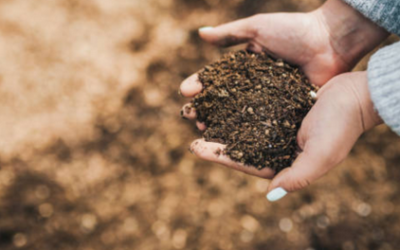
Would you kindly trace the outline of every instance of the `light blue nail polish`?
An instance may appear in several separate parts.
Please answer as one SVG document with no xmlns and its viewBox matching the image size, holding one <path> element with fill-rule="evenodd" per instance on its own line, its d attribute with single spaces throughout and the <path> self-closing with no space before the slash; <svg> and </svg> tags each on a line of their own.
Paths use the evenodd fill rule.
<svg viewBox="0 0 400 250">
<path fill-rule="evenodd" d="M 205 26 L 207 27 L 202 27 L 198 30 L 200 31 L 203 32 L 201 31 L 206 31 L 211 30 L 214 28 L 210 26 Z"/>
<path fill-rule="evenodd" d="M 287 191 L 280 187 L 278 187 L 269 192 L 266 197 L 269 201 L 273 202 L 278 200 L 284 197 L 287 193 Z"/>
</svg>

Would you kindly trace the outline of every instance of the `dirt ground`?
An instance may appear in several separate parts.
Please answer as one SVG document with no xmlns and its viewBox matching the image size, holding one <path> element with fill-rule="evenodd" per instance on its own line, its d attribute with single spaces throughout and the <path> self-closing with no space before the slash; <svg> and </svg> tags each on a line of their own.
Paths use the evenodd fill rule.
<svg viewBox="0 0 400 250">
<path fill-rule="evenodd" d="M 58 0 L 2 0 L 0 6 L 0 249 L 53 250 L 166 250 L 170 249 L 233 250 L 245 249 L 254 250 L 274 249 L 283 250 L 362 250 L 366 249 L 398 250 L 400 245 L 400 140 L 384 125 L 363 136 L 346 161 L 319 182 L 300 192 L 290 195 L 278 203 L 270 203 L 264 198 L 268 181 L 248 176 L 197 159 L 186 150 L 191 141 L 200 136 L 194 126 L 179 117 L 180 106 L 186 101 L 177 94 L 179 84 L 184 78 L 218 57 L 223 51 L 201 42 L 196 31 L 198 27 L 217 24 L 262 12 L 289 11 L 309 11 L 320 5 L 323 0 L 145 0 Z M 365 69 L 365 59 L 357 69 Z"/>
</svg>

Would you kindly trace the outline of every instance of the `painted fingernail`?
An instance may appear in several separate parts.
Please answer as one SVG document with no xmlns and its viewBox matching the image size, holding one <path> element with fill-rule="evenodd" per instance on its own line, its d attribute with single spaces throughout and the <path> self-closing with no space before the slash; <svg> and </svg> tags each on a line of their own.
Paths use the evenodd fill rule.
<svg viewBox="0 0 400 250">
<path fill-rule="evenodd" d="M 309 91 L 311 92 L 309 93 L 312 98 L 315 99 L 317 98 L 317 93 L 313 91 Z"/>
<path fill-rule="evenodd" d="M 202 27 L 198 30 L 202 32 L 204 31 L 208 31 L 213 29 L 213 27 L 209 26 L 204 26 L 206 27 Z"/>
<path fill-rule="evenodd" d="M 278 200 L 284 197 L 287 193 L 287 191 L 280 187 L 278 187 L 269 192 L 266 197 L 269 201 L 273 202 Z"/>
</svg>

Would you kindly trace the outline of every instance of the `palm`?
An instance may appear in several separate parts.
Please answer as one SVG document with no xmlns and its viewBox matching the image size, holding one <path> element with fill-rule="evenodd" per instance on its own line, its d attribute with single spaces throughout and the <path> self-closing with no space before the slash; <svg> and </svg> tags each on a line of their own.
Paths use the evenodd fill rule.
<svg viewBox="0 0 400 250">
<path fill-rule="evenodd" d="M 365 131 L 381 123 L 379 116 L 374 112 L 373 105 L 370 99 L 369 95 L 366 72 L 355 72 L 353 73 L 346 73 L 334 78 L 325 85 L 321 89 L 318 93 L 318 100 L 311 110 L 304 119 L 298 134 L 298 143 L 302 151 L 297 158 L 292 167 L 285 169 L 275 177 L 269 188 L 271 190 L 277 187 L 282 187 L 287 191 L 294 191 L 303 188 L 322 176 L 339 163 L 345 158 L 361 134 Z"/>
<path fill-rule="evenodd" d="M 353 87 L 355 83 L 352 79 L 360 79 L 360 73 L 348 73 L 334 78 L 325 85 L 318 93 L 318 100 L 303 121 L 299 131 L 297 141 L 302 151 L 291 169 L 298 173 L 292 175 L 304 176 L 304 178 L 295 177 L 304 180 L 303 184 L 295 183 L 293 185 L 304 186 L 310 181 L 318 178 L 324 174 L 331 168 L 343 160 L 349 152 L 359 137 L 365 130 L 362 114 L 360 112 L 360 103 Z M 312 165 L 321 167 L 309 169 Z M 288 187 L 289 190 L 294 190 L 295 188 Z"/>
</svg>

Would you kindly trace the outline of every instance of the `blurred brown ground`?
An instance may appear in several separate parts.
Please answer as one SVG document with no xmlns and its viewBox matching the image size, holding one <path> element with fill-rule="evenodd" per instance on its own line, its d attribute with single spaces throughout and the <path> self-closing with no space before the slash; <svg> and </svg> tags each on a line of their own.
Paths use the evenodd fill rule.
<svg viewBox="0 0 400 250">
<path fill-rule="evenodd" d="M 188 152 L 187 147 L 199 134 L 192 125 L 181 120 L 179 116 L 180 107 L 185 101 L 176 93 L 181 80 L 219 56 L 222 51 L 199 41 L 196 28 L 206 25 L 214 25 L 261 12 L 290 11 L 310 11 L 321 4 L 323 0 L 145 0 L 55 0 L 1 0 L 0 8 L 0 249 L 83 250 L 221 249 L 334 250 L 361 250 L 365 249 L 400 250 L 400 196 L 399 188 L 400 140 L 383 125 L 363 136 L 346 161 L 329 175 L 305 190 L 290 195 L 280 202 L 271 204 L 264 197 L 268 181 L 244 175 L 197 159 Z M 365 69 L 365 59 L 356 69 Z"/>
</svg>

